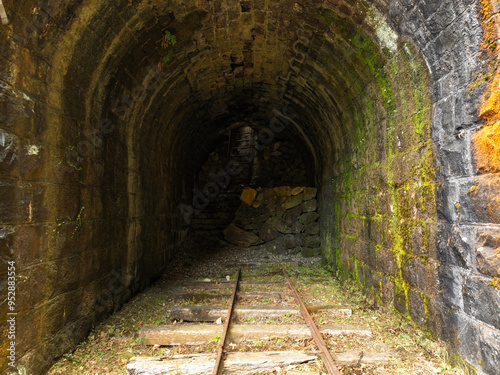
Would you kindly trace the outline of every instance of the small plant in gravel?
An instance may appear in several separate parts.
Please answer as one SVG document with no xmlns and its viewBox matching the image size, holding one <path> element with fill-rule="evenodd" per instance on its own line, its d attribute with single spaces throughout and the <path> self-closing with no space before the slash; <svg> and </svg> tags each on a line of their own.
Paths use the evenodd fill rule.
<svg viewBox="0 0 500 375">
<path fill-rule="evenodd" d="M 210 339 L 210 342 L 213 343 L 217 344 L 219 343 L 221 338 L 221 334 L 219 333 L 218 332 L 215 336 Z"/>
</svg>

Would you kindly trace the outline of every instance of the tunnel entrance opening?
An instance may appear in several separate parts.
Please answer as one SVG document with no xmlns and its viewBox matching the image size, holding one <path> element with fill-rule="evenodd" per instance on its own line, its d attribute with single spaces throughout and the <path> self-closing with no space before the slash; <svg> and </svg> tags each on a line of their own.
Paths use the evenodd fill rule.
<svg viewBox="0 0 500 375">
<path fill-rule="evenodd" d="M 191 229 L 219 239 L 231 224 L 263 241 L 254 220 L 268 195 L 284 204 L 298 198 L 304 214 L 306 188 L 316 188 L 317 216 L 310 231 L 330 268 L 361 285 L 380 302 L 393 305 L 403 315 L 447 341 L 485 372 L 494 373 L 499 364 L 498 277 L 498 160 L 496 152 L 498 94 L 487 93 L 480 112 L 487 124 L 484 130 L 477 112 L 485 86 L 497 87 L 498 78 L 482 49 L 485 45 L 496 54 L 496 22 L 490 1 L 394 1 L 366 0 L 344 1 L 208 1 L 118 0 L 113 2 L 78 0 L 58 1 L 30 0 L 19 5 L 12 0 L 3 0 L 9 24 L 0 26 L 1 184 L 2 194 L 0 240 L 2 257 L 18 264 L 19 312 L 20 366 L 41 371 L 83 339 L 90 328 L 161 276 Z M 218 158 L 238 168 L 235 152 L 250 133 L 261 149 L 224 202 L 226 209 L 216 204 L 200 209 L 196 203 Z M 285 237 L 298 218 L 280 232 L 282 215 L 271 229 Z M 252 197 L 244 216 L 240 197 Z M 483 44 L 481 20 L 490 19 Z"/>
</svg>

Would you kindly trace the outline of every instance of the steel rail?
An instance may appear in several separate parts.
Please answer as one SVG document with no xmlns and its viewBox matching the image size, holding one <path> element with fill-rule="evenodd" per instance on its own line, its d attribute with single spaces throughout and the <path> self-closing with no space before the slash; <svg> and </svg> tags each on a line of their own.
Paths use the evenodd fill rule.
<svg viewBox="0 0 500 375">
<path fill-rule="evenodd" d="M 282 269 L 288 281 L 289 286 L 293 293 L 296 300 L 300 306 L 300 310 L 310 330 L 315 342 L 318 347 L 320 351 L 320 355 L 324 362 L 325 366 L 327 370 L 329 375 L 340 375 L 340 374 L 328 349 L 325 342 L 318 329 L 311 317 L 297 290 L 294 286 L 285 268 Z"/>
<path fill-rule="evenodd" d="M 227 338 L 229 325 L 231 320 L 235 302 L 236 298 L 236 294 L 241 274 L 241 269 L 238 269 L 238 271 L 232 295 L 231 300 L 223 330 L 219 343 L 216 362 L 213 372 L 213 375 L 219 375 L 220 373 L 222 361 L 223 352 L 225 344 Z"/>
</svg>

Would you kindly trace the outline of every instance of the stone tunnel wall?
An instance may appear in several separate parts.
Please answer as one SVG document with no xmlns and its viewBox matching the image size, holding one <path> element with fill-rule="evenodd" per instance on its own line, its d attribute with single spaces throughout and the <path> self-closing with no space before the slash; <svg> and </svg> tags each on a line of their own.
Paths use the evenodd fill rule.
<svg viewBox="0 0 500 375">
<path fill-rule="evenodd" d="M 159 276 L 188 228 L 177 206 L 191 203 L 194 183 L 205 158 L 215 146 L 221 129 L 241 121 L 261 124 L 259 142 L 267 144 L 270 129 L 306 148 L 317 188 L 323 249 L 333 269 L 352 275 L 372 294 L 390 303 L 457 349 L 472 365 L 487 374 L 495 374 L 500 362 L 498 264 L 498 142 L 497 3 L 484 0 L 305 1 L 301 0 L 207 1 L 103 1 L 3 0 L 10 24 L 0 25 L 0 163 L 1 179 L 0 226 L 1 276 L 5 279 L 8 259 L 17 261 L 17 363 L 19 370 L 42 374 L 57 356 L 74 347 L 95 323 Z M 8 348 L 2 339 L 0 354 L 4 358 Z M 0 335 L 5 338 L 7 325 L 1 321 Z M 8 308 L 2 293 L 1 316 Z"/>
<path fill-rule="evenodd" d="M 360 88 L 359 96 L 365 99 L 363 117 L 353 125 L 352 136 L 355 140 L 352 147 L 334 163 L 332 183 L 323 184 L 322 191 L 327 187 L 333 190 L 327 198 L 322 200 L 323 208 L 321 212 L 332 218 L 332 222 L 323 227 L 322 234 L 327 258 L 337 271 L 350 274 L 379 299 L 385 302 L 393 302 L 397 310 L 408 315 L 422 326 L 433 325 L 434 331 L 439 322 L 437 302 L 438 286 L 438 262 L 435 244 L 437 225 L 435 194 L 436 189 L 435 148 L 430 136 L 431 106 L 425 63 L 417 58 L 412 58 L 410 47 L 402 42 L 398 50 L 382 52 L 358 35 L 353 26 L 345 23 L 339 30 L 346 38 L 357 41 L 359 54 L 353 58 L 369 61 L 377 75 L 374 79 L 375 86 L 367 88 Z M 370 95 L 370 90 L 377 91 L 383 101 L 378 103 L 372 98 L 377 98 L 377 94 Z"/>
<path fill-rule="evenodd" d="M 421 2 L 396 15 L 398 32 L 410 32 L 420 48 L 431 76 L 419 76 L 392 62 L 387 63 L 397 78 L 397 91 L 388 95 L 396 102 L 397 113 L 377 122 L 367 131 L 357 128 L 357 148 L 344 155 L 336 165 L 331 189 L 325 189 L 329 184 L 323 184 L 321 217 L 325 218 L 322 232 L 326 255 L 330 257 L 333 268 L 358 280 L 376 299 L 393 302 L 396 309 L 450 343 L 481 373 L 495 374 L 500 366 L 500 346 L 497 316 L 500 311 L 500 293 L 498 287 L 498 211 L 497 168 L 498 132 L 495 125 L 497 102 L 496 63 L 492 62 L 497 53 L 498 27 L 494 24 L 499 5 L 486 2 L 441 2 L 433 4 Z M 414 86 L 416 107 L 409 106 L 402 92 Z M 481 105 L 481 94 L 486 87 L 495 87 L 485 94 Z M 482 32 L 489 28 L 489 39 L 485 43 Z M 478 116 L 479 108 L 483 122 Z M 380 143 L 389 145 L 381 148 Z"/>
</svg>

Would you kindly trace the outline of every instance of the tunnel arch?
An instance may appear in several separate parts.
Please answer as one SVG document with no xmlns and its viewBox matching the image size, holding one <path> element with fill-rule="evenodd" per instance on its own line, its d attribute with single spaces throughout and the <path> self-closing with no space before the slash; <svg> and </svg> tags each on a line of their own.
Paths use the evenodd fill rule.
<svg viewBox="0 0 500 375">
<path fill-rule="evenodd" d="M 19 199 L 22 215 L 5 221 L 17 247 L 26 239 L 39 239 L 39 254 L 25 256 L 22 249 L 16 255 L 27 280 L 39 279 L 46 285 L 41 292 L 30 292 L 35 303 L 25 307 L 26 327 L 34 325 L 37 339 L 26 336 L 22 364 L 30 368 L 41 362 L 44 366 L 76 344 L 97 321 L 159 277 L 188 230 L 178 204 L 191 204 L 196 174 L 224 128 L 240 121 L 255 124 L 257 129 L 269 129 L 274 120 L 286 125 L 281 136 L 302 143 L 313 167 L 321 217 L 322 250 L 333 271 L 356 278 L 373 297 L 395 305 L 396 309 L 455 346 L 473 364 L 494 362 L 478 341 L 472 351 L 464 347 L 457 327 L 464 322 L 481 337 L 498 334 L 498 323 L 472 313 L 468 297 L 453 298 L 472 285 L 464 281 L 473 261 L 456 259 L 464 246 L 473 247 L 477 240 L 475 224 L 482 206 L 460 193 L 473 187 L 474 165 L 470 151 L 471 135 L 481 123 L 475 110 L 485 84 L 471 85 L 486 69 L 485 57 L 476 57 L 480 50 L 481 18 L 477 2 L 349 1 L 198 1 L 68 1 L 64 6 L 50 1 L 27 2 L 19 5 L 5 1 L 11 24 L 1 30 L 4 61 L 1 89 L 9 93 L 13 127 L 7 130 L 21 150 L 35 144 L 39 153 L 19 155 L 19 171 L 7 170 L 6 180 L 25 194 Z M 112 297 L 103 303 L 102 290 Z M 495 224 L 494 216 L 481 219 Z"/>
</svg>

